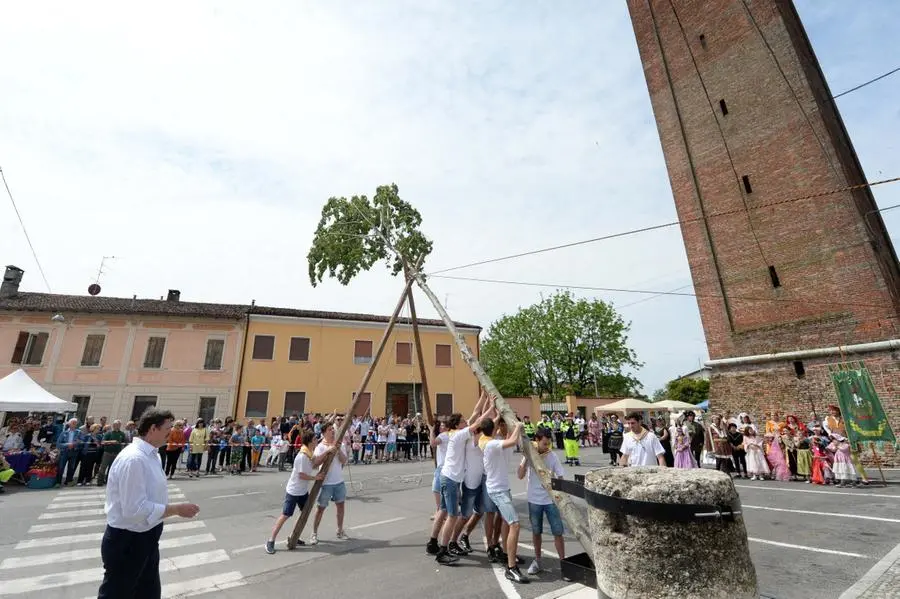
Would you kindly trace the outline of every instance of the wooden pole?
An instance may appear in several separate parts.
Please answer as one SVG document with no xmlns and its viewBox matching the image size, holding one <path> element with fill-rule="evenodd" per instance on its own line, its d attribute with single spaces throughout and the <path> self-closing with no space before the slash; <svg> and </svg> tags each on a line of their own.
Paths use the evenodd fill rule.
<svg viewBox="0 0 900 599">
<path fill-rule="evenodd" d="M 870 441 L 870 448 L 872 452 L 874 460 L 879 472 L 882 482 L 883 486 L 887 486 L 886 480 L 882 470 L 880 458 L 877 454 L 874 441 Z M 864 468 L 860 462 L 860 468 L 864 470 Z"/>
<path fill-rule="evenodd" d="M 511 431 L 517 421 L 514 413 L 477 360 L 441 303 L 428 286 L 422 275 L 417 269 L 410 274 L 441 316 L 464 360 L 469 366 L 484 389 L 495 398 L 495 406 Z M 551 486 L 551 474 L 537 454 L 531 442 L 523 436 L 522 448 L 527 462 L 539 475 L 542 484 L 558 507 L 565 522 L 589 555 L 594 555 L 589 532 L 585 526 L 586 519 L 568 495 L 553 490 Z"/>
<path fill-rule="evenodd" d="M 408 286 L 407 291 L 407 299 L 409 307 L 416 355 L 420 374 L 423 401 L 426 421 L 433 437 L 433 429 L 435 422 L 433 411 L 431 405 L 428 387 L 424 357 L 418 325 L 417 317 L 412 288 Z M 436 453 L 432 451 L 433 462 L 437 467 L 436 457 Z M 408 272 L 407 273 L 408 281 L 412 282 Z"/>
<path fill-rule="evenodd" d="M 389 338 L 407 298 L 413 282 L 412 278 L 408 279 L 404 288 L 403 292 L 387 325 L 375 354 L 365 373 L 358 389 L 340 427 L 335 436 L 335 442 L 339 447 L 343 444 L 343 440 L 352 422 L 352 416 L 361 402 L 363 395 L 387 344 Z M 307 522 L 313 506 L 321 489 L 323 481 L 316 480 L 292 533 L 288 540 L 288 549 L 295 548 Z M 319 472 L 327 473 L 337 453 L 332 453 L 324 460 Z"/>
</svg>

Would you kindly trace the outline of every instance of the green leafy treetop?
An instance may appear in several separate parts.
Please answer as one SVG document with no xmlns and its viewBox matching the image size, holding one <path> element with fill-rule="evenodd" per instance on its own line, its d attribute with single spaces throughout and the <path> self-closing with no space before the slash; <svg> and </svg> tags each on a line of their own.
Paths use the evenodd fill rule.
<svg viewBox="0 0 900 599">
<path fill-rule="evenodd" d="M 321 283 L 326 274 L 346 286 L 360 271 L 367 271 L 379 260 L 385 259 L 394 276 L 403 271 L 404 261 L 412 265 L 432 253 L 433 244 L 419 229 L 423 218 L 418 211 L 399 197 L 397 184 L 378 186 L 372 201 L 365 196 L 331 197 L 323 208 L 308 257 L 310 283 L 314 286 Z"/>
</svg>

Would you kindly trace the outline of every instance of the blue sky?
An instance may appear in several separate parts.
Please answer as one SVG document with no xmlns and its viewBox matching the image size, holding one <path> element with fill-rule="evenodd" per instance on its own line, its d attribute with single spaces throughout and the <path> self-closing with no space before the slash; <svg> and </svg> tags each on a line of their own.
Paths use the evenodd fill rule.
<svg viewBox="0 0 900 599">
<path fill-rule="evenodd" d="M 106 295 L 157 297 L 176 287 L 184 300 L 250 302 L 308 308 L 386 313 L 395 303 L 400 283 L 378 267 L 344 288 L 332 281 L 313 289 L 307 281 L 305 258 L 322 203 L 331 195 L 372 194 L 377 185 L 396 181 L 403 197 L 419 208 L 436 247 L 429 266 L 436 269 L 676 219 L 668 180 L 625 2 L 488 2 L 388 1 L 361 3 L 347 0 L 325 3 L 159 2 L 139 11 L 120 3 L 9 5 L 0 24 L 0 52 L 4 57 L 4 91 L 0 106 L 0 159 L 54 292 L 84 293 L 104 255 L 117 255 L 101 281 Z M 591 286 L 667 290 L 691 283 L 678 229 L 668 229 L 455 272 L 460 276 Z M 900 64 L 896 43 L 900 6 L 892 1 L 803 0 L 796 2 L 833 91 L 838 92 Z M 631 342 L 646 366 L 638 375 L 649 393 L 670 378 L 697 368 L 707 356 L 696 302 L 691 297 L 666 297 L 627 306 L 645 296 L 615 293 L 596 295 L 615 303 L 632 323 Z M 899 75 L 840 99 L 838 103 L 870 180 L 898 175 Z M 456 319 L 483 324 L 538 300 L 549 289 L 433 279 L 435 289 Z M 0 259 L 26 269 L 25 289 L 45 290 L 9 202 L 0 200 Z M 900 203 L 899 185 L 874 190 L 880 206 Z M 892 236 L 900 230 L 899 210 L 884 214 Z"/>
</svg>

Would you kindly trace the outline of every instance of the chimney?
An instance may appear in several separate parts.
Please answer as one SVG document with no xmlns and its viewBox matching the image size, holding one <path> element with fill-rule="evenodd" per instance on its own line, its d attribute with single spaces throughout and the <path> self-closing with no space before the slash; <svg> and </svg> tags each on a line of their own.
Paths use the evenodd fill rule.
<svg viewBox="0 0 900 599">
<path fill-rule="evenodd" d="M 174 302 L 178 302 L 180 299 L 180 290 L 168 289 L 167 301 Z"/>
<path fill-rule="evenodd" d="M 18 294 L 18 290 L 24 273 L 24 270 L 12 265 L 7 265 L 0 288 L 0 298 L 9 298 L 14 297 Z"/>
</svg>

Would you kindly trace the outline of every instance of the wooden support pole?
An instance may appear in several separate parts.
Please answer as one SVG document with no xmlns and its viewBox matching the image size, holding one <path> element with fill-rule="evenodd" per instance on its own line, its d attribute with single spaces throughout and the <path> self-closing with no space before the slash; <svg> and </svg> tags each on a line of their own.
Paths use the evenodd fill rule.
<svg viewBox="0 0 900 599">
<path fill-rule="evenodd" d="M 448 328 L 463 359 L 471 369 L 484 389 L 495 398 L 495 406 L 511 431 L 518 420 L 509 405 L 501 395 L 474 355 L 441 303 L 428 286 L 422 274 L 415 270 L 410 274 L 431 302 Z M 551 486 L 551 474 L 537 454 L 531 442 L 523 435 L 522 440 L 523 452 L 528 463 L 539 475 L 542 484 L 558 507 L 565 522 L 589 555 L 593 555 L 593 551 L 590 534 L 584 523 L 586 519 L 568 495 L 553 490 Z"/>
<path fill-rule="evenodd" d="M 408 279 L 392 315 L 389 320 L 374 356 L 365 373 L 358 389 L 340 427 L 336 432 L 335 443 L 341 446 L 352 421 L 352 416 L 361 402 L 363 395 L 387 344 L 390 336 L 411 289 L 413 279 Z M 316 480 L 311 489 L 307 500 L 291 535 L 288 540 L 288 549 L 295 548 L 302 533 L 322 486 L 323 481 Z M 319 472 L 327 473 L 337 453 L 332 453 L 324 460 Z"/>
<path fill-rule="evenodd" d="M 425 363 L 420 336 L 416 311 L 412 288 L 408 286 L 407 295 L 407 299 L 409 307 L 416 355 L 420 375 L 423 401 L 427 425 L 431 431 L 431 437 L 434 433 L 435 419 L 431 404 L 427 382 Z M 433 462 L 437 467 L 436 454 L 432 449 Z M 412 281 L 407 270 L 407 278 L 411 284 Z"/>
</svg>

